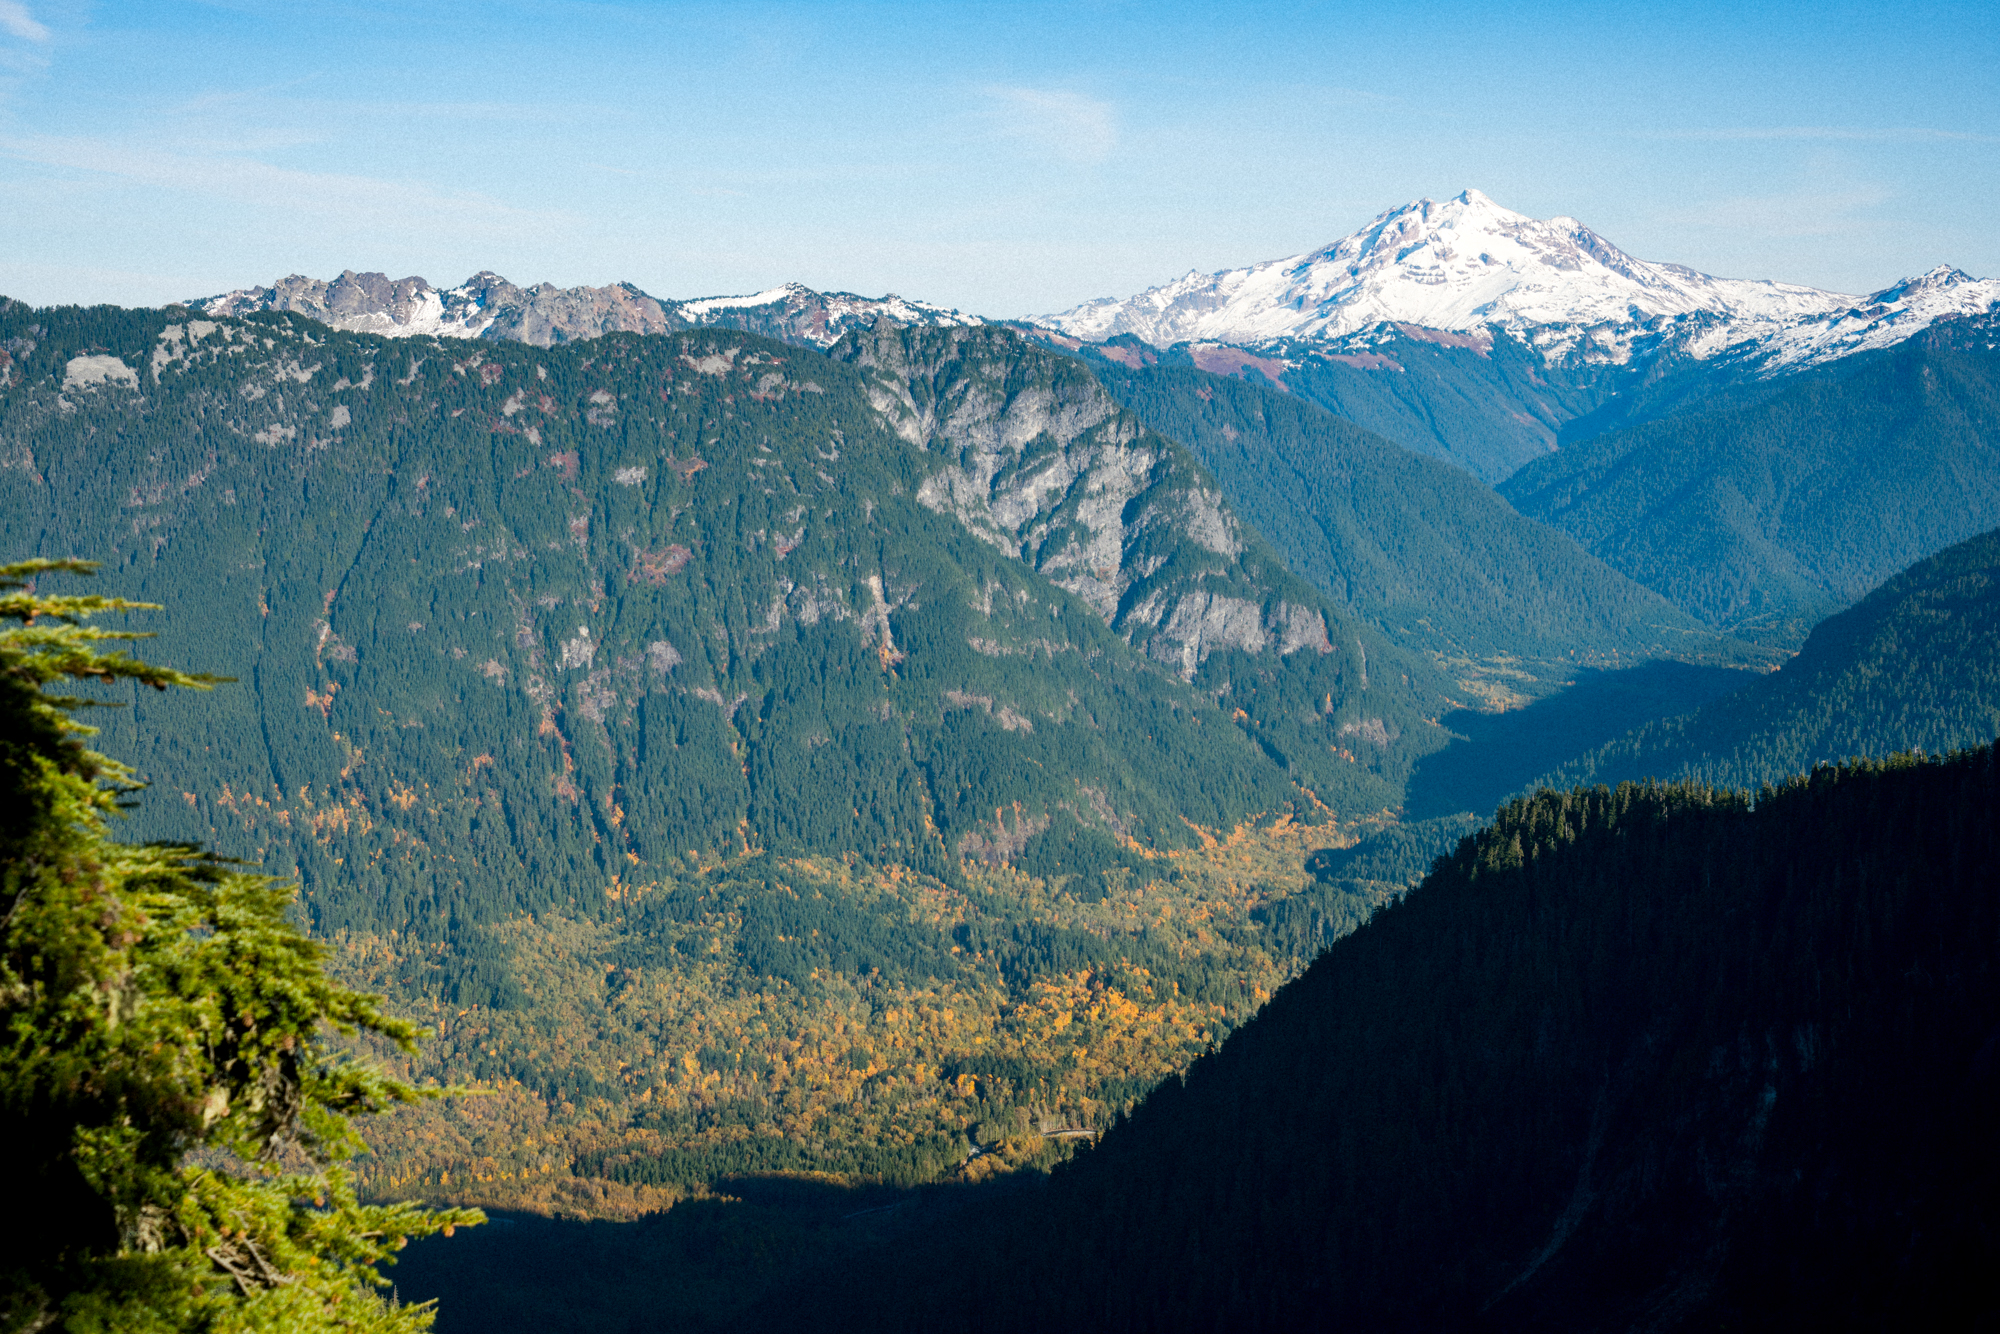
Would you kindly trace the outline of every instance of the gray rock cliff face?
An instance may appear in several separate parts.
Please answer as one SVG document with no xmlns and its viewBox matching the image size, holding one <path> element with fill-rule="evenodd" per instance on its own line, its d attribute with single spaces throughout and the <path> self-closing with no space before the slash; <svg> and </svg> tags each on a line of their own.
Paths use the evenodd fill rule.
<svg viewBox="0 0 2000 1334">
<path fill-rule="evenodd" d="M 1332 652 L 1320 600 L 1278 565 L 1228 508 L 1219 491 L 1181 446 L 1146 429 L 1118 405 L 1084 367 L 1000 328 L 906 328 L 884 323 L 850 337 L 833 354 L 876 373 L 870 399 L 889 427 L 908 443 L 940 456 L 941 466 L 925 479 L 918 498 L 1081 598 L 1126 639 L 1191 680 L 1206 655 L 1226 647 L 1253 653 Z"/>
</svg>

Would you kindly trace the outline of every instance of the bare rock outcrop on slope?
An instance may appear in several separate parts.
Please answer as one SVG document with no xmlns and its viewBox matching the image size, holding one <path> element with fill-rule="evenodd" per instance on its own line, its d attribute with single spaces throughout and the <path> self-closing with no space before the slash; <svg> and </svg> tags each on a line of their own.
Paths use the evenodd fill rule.
<svg viewBox="0 0 2000 1334">
<path fill-rule="evenodd" d="M 1084 367 L 1003 329 L 905 328 L 884 323 L 853 337 L 834 354 L 877 373 L 870 395 L 876 410 L 902 439 L 945 460 L 922 484 L 918 499 L 933 510 L 953 515 L 983 539 L 1023 560 L 1087 603 L 1129 641 L 1191 680 L 1206 655 L 1224 648 L 1256 653 L 1332 652 L 1320 600 L 1286 572 L 1230 510 L 1219 490 L 1181 446 L 1149 430 L 1116 403 Z"/>
</svg>

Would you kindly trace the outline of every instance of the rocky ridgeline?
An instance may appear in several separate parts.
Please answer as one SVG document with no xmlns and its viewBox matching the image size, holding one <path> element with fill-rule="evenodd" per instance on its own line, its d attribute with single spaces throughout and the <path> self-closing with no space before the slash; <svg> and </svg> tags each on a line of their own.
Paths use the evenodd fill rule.
<svg viewBox="0 0 2000 1334">
<path fill-rule="evenodd" d="M 484 270 L 454 288 L 440 289 L 418 276 L 391 280 L 384 274 L 347 271 L 331 282 L 293 274 L 276 282 L 185 303 L 211 316 L 238 316 L 272 310 L 298 313 L 337 329 L 394 337 L 419 335 L 515 341 L 545 347 L 616 333 L 663 333 L 691 327 L 727 327 L 813 346 L 831 346 L 850 328 L 867 327 L 883 316 L 902 324 L 972 325 L 979 319 L 895 296 L 867 298 L 848 293 L 821 293 L 795 283 L 756 294 L 683 301 L 654 297 L 628 283 L 560 288 L 544 283 L 525 288 Z"/>
</svg>

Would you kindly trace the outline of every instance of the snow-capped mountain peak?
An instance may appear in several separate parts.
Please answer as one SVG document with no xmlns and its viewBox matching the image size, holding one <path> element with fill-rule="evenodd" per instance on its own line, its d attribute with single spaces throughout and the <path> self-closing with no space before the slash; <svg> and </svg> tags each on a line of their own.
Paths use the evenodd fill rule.
<svg viewBox="0 0 2000 1334">
<path fill-rule="evenodd" d="M 1738 324 L 1775 328 L 1796 318 L 1848 308 L 1856 298 L 1799 285 L 1714 278 L 1686 267 L 1638 260 L 1573 218 L 1533 219 L 1470 188 L 1443 203 L 1424 198 L 1385 212 L 1352 234 L 1310 253 L 1211 274 L 1193 274 L 1126 300 L 1097 300 L 1038 321 L 1076 337 L 1100 339 L 1127 332 L 1159 345 L 1193 341 L 1256 343 L 1289 338 L 1335 337 L 1391 321 L 1453 331 L 1492 325 L 1517 331 L 1536 326 L 1623 324 L 1708 310 Z"/>
</svg>

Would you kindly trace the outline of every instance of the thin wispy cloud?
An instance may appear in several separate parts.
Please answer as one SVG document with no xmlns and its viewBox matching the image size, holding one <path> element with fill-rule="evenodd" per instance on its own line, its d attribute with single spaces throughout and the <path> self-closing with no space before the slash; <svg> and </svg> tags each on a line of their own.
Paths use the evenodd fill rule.
<svg viewBox="0 0 2000 1334">
<path fill-rule="evenodd" d="M 0 29 L 18 39 L 39 43 L 48 41 L 51 35 L 49 29 L 34 19 L 28 8 L 17 0 L 0 0 Z"/>
<path fill-rule="evenodd" d="M 473 234 L 536 234 L 579 222 L 569 211 L 521 209 L 473 192 L 446 192 L 418 183 L 391 181 L 353 174 L 309 172 L 279 167 L 247 157 L 205 155 L 83 137 L 0 137 L 0 155 L 50 167 L 93 173 L 148 187 L 203 195 L 280 211 L 382 227 L 444 227 Z"/>
<path fill-rule="evenodd" d="M 1119 128 L 1115 109 L 1110 103 L 1071 91 L 993 85 L 983 90 L 990 101 L 996 132 L 1064 160 L 1083 163 L 1101 162 L 1109 157 L 1118 144 Z"/>
</svg>

